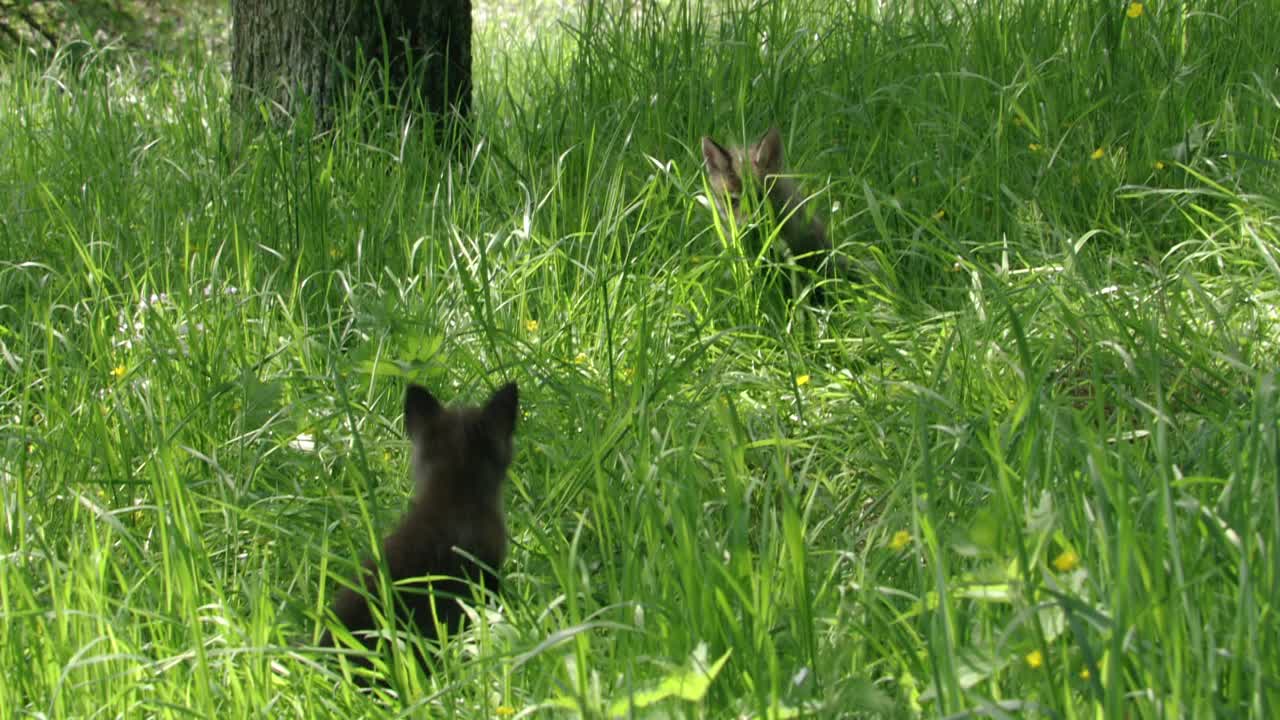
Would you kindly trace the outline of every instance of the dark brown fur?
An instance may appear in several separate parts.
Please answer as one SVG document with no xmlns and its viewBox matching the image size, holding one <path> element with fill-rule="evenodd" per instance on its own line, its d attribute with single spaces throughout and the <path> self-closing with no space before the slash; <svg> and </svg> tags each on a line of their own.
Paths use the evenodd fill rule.
<svg viewBox="0 0 1280 720">
<path fill-rule="evenodd" d="M 781 226 L 781 234 L 791 253 L 802 267 L 815 271 L 832 264 L 842 272 L 845 268 L 844 258 L 835 255 L 827 262 L 832 249 L 825 225 L 815 212 L 811 218 L 805 218 L 804 206 L 806 199 L 797 183 L 783 175 L 784 153 L 780 131 L 773 127 L 757 142 L 746 148 L 726 148 L 707 136 L 701 140 L 705 168 L 715 208 L 726 223 L 732 217 L 737 228 L 746 229 L 752 220 L 744 210 L 741 200 L 749 181 L 754 187 L 761 188 Z"/>
<path fill-rule="evenodd" d="M 483 407 L 444 408 L 427 390 L 411 384 L 405 396 L 405 428 L 412 445 L 412 470 L 416 494 L 400 524 L 383 541 L 382 550 L 391 582 L 418 577 L 444 576 L 451 579 L 422 580 L 396 586 L 396 620 L 406 620 L 427 638 L 436 638 L 436 622 L 452 628 L 460 627 L 465 615 L 455 598 L 472 599 L 472 584 L 481 584 L 491 593 L 499 590 L 498 570 L 506 555 L 507 541 L 501 494 L 505 475 L 512 458 L 512 439 L 518 408 L 517 386 L 512 382 L 497 391 Z M 362 591 L 344 587 L 335 597 L 333 611 L 339 622 L 357 636 L 377 626 L 369 602 L 379 603 L 378 564 L 372 558 L 363 564 Z M 332 636 L 326 631 L 320 645 L 334 645 Z M 376 639 L 362 638 L 366 647 L 374 647 Z M 457 552 L 456 548 L 475 558 L 480 564 Z"/>
</svg>

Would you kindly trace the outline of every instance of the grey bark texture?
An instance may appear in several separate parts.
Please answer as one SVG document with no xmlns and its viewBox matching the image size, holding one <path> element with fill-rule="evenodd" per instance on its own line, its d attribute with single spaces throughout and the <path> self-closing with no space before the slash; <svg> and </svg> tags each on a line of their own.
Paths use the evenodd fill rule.
<svg viewBox="0 0 1280 720">
<path fill-rule="evenodd" d="M 233 106 L 242 113 L 265 101 L 289 116 L 301 108 L 301 102 L 309 98 L 322 126 L 327 126 L 362 53 L 366 62 L 377 67 L 373 79 L 379 83 L 386 76 L 390 97 L 406 107 L 405 99 L 421 92 L 424 108 L 436 116 L 438 132 L 447 129 L 450 116 L 466 119 L 471 103 L 471 0 L 232 0 L 232 48 Z"/>
</svg>

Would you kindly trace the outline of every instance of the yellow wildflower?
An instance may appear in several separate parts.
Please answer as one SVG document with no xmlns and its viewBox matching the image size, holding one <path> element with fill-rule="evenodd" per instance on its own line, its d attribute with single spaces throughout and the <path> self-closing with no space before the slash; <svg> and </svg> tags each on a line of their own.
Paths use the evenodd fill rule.
<svg viewBox="0 0 1280 720">
<path fill-rule="evenodd" d="M 1140 2 L 1131 2 L 1126 11 L 1127 18 L 1135 19 L 1143 15 L 1144 11 L 1144 5 Z"/>
<path fill-rule="evenodd" d="M 1034 650 L 1025 656 L 1025 660 L 1028 666 L 1034 669 L 1041 667 L 1044 661 L 1043 653 L 1039 650 Z"/>
<path fill-rule="evenodd" d="M 909 545 L 912 539 L 911 534 L 905 530 L 898 530 L 893 536 L 888 544 L 889 548 L 894 551 L 901 551 Z"/>
<path fill-rule="evenodd" d="M 513 707 L 504 704 L 497 707 L 495 713 L 500 717 L 509 717 L 513 716 L 517 713 Z"/>
<path fill-rule="evenodd" d="M 801 374 L 795 377 L 795 381 L 797 386 L 802 386 L 807 385 L 810 381 L 812 377 L 808 374 Z"/>
<path fill-rule="evenodd" d="M 1104 148 L 1100 146 L 1093 151 L 1090 156 L 1091 160 L 1100 160 L 1105 156 L 1105 152 Z"/>
<path fill-rule="evenodd" d="M 1153 166 L 1155 170 L 1159 171 L 1165 169 L 1165 165 L 1162 161 L 1156 160 Z"/>
<path fill-rule="evenodd" d="M 579 352 L 574 359 L 574 363 L 578 365 L 584 365 L 588 363 L 588 356 L 583 352 Z"/>
<path fill-rule="evenodd" d="M 1079 676 L 1082 680 L 1089 680 L 1091 676 L 1090 670 L 1086 667 L 1081 669 Z"/>
<path fill-rule="evenodd" d="M 537 332 L 539 328 L 539 321 L 534 319 L 526 320 L 525 326 L 527 331 L 532 334 Z"/>
<path fill-rule="evenodd" d="M 118 380 L 122 378 L 126 374 L 127 370 L 126 366 L 124 364 L 120 364 L 115 367 L 111 370 L 111 374 L 114 379 Z"/>
<path fill-rule="evenodd" d="M 1080 559 L 1077 553 L 1073 550 L 1068 549 L 1059 554 L 1052 562 L 1053 567 L 1060 572 L 1070 572 L 1079 566 Z"/>
<path fill-rule="evenodd" d="M 944 209 L 940 209 L 933 213 L 932 217 L 935 221 L 939 221 L 943 220 L 946 214 Z"/>
<path fill-rule="evenodd" d="M 1039 152 L 1043 147 L 1038 143 L 1033 143 L 1028 144 L 1028 149 L 1032 152 Z"/>
</svg>

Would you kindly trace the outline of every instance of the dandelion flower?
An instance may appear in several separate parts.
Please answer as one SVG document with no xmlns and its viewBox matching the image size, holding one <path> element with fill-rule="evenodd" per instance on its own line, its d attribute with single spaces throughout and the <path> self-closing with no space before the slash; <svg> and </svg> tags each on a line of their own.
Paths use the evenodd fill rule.
<svg viewBox="0 0 1280 720">
<path fill-rule="evenodd" d="M 1070 572 L 1079 566 L 1080 559 L 1077 553 L 1073 550 L 1068 549 L 1059 554 L 1052 562 L 1053 567 L 1060 572 Z"/>
<path fill-rule="evenodd" d="M 1104 148 L 1100 146 L 1093 151 L 1090 156 L 1091 160 L 1100 160 L 1105 156 L 1105 152 Z"/>
<path fill-rule="evenodd" d="M 1025 656 L 1025 660 L 1028 666 L 1034 669 L 1041 667 L 1044 661 L 1043 653 L 1038 649 L 1032 651 Z"/>
<path fill-rule="evenodd" d="M 801 374 L 795 377 L 795 381 L 797 386 L 802 386 L 807 385 L 810 381 L 812 377 L 808 374 Z"/>
<path fill-rule="evenodd" d="M 111 370 L 111 374 L 114 379 L 118 380 L 122 378 L 126 374 L 127 370 L 126 366 L 124 364 L 120 364 L 115 367 Z"/>
<path fill-rule="evenodd" d="M 503 704 L 498 706 L 495 710 L 496 715 L 500 717 L 509 717 L 513 716 L 517 713 L 514 708 L 508 705 Z"/>
<path fill-rule="evenodd" d="M 578 365 L 583 365 L 587 364 L 588 360 L 588 356 L 583 352 L 579 352 L 574 358 L 574 363 Z"/>
<path fill-rule="evenodd" d="M 889 548 L 894 551 L 901 551 L 909 545 L 912 539 L 911 534 L 905 530 L 898 530 L 893 536 L 888 544 Z"/>
<path fill-rule="evenodd" d="M 1143 15 L 1144 11 L 1144 5 L 1140 2 L 1131 2 L 1126 11 L 1127 18 L 1135 19 Z"/>
<path fill-rule="evenodd" d="M 525 322 L 525 327 L 528 333 L 537 333 L 539 328 L 539 321 L 534 319 L 530 319 Z"/>
</svg>

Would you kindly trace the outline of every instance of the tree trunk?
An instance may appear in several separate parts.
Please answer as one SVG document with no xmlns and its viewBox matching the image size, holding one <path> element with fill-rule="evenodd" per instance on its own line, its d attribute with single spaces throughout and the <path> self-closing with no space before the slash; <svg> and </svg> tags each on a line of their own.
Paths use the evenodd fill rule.
<svg viewBox="0 0 1280 720">
<path fill-rule="evenodd" d="M 452 134 L 452 118 L 465 119 L 471 106 L 471 0 L 232 0 L 233 29 L 232 46 L 233 106 L 241 113 L 250 112 L 264 101 L 290 117 L 309 101 L 321 126 L 327 127 L 362 54 L 378 90 L 385 77 L 390 97 L 404 108 L 407 100 L 420 93 L 423 108 L 435 116 L 438 138 Z"/>
</svg>

